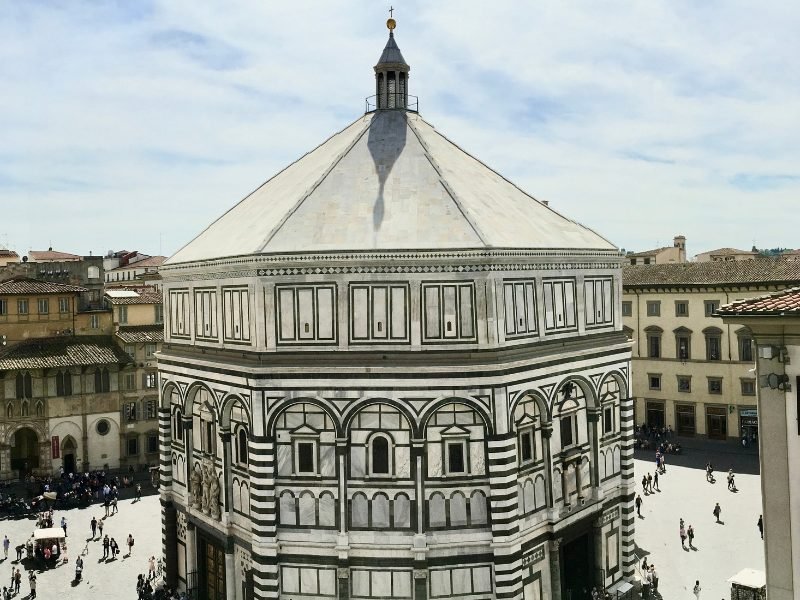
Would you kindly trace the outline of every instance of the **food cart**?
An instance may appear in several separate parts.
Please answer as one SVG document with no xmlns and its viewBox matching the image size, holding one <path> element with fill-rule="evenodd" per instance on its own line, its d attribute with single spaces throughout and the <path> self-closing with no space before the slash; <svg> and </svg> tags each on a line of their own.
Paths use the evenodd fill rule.
<svg viewBox="0 0 800 600">
<path fill-rule="evenodd" d="M 59 527 L 36 529 L 33 534 L 34 546 L 34 558 L 44 564 L 45 568 L 53 567 L 57 564 L 61 557 L 62 547 L 65 548 L 65 532 Z M 52 551 L 55 547 L 55 553 Z"/>
<path fill-rule="evenodd" d="M 727 580 L 731 585 L 731 600 L 766 600 L 766 577 L 764 572 L 750 568 L 746 568 Z"/>
</svg>

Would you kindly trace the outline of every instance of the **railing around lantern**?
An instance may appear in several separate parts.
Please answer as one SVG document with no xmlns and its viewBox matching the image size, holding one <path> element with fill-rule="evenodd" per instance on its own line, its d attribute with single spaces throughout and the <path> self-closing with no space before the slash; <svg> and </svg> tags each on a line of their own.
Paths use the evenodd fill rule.
<svg viewBox="0 0 800 600">
<path fill-rule="evenodd" d="M 385 94 L 369 96 L 365 100 L 365 113 L 373 112 L 379 109 L 379 103 L 384 105 L 380 109 L 395 110 L 393 109 L 406 110 L 412 112 L 418 112 L 418 96 L 408 95 L 401 92 L 388 92 Z M 385 100 L 385 102 L 378 102 L 381 100 Z"/>
</svg>

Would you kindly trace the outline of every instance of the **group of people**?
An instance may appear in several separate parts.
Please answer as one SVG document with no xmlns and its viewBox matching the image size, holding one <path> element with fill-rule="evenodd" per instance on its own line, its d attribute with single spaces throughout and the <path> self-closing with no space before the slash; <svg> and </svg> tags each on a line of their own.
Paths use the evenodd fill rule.
<svg viewBox="0 0 800 600">
<path fill-rule="evenodd" d="M 649 597 L 650 591 L 657 595 L 659 580 L 658 573 L 655 568 L 655 564 L 648 564 L 647 557 L 645 557 L 642 566 L 642 573 L 643 577 L 642 586 L 643 588 L 642 593 L 643 598 Z"/>
<path fill-rule="evenodd" d="M 9 600 L 14 595 L 19 595 L 22 579 L 22 574 L 19 568 L 14 569 L 12 566 L 11 579 L 10 585 L 2 587 L 2 596 L 3 600 Z M 28 578 L 30 589 L 30 593 L 28 598 L 36 598 L 36 583 L 37 577 L 35 571 L 30 571 L 28 574 Z"/>
<path fill-rule="evenodd" d="M 693 527 L 690 523 L 688 530 L 685 526 L 684 519 L 680 517 L 679 524 L 679 533 L 681 541 L 682 548 L 687 549 L 685 544 L 687 539 L 689 544 L 688 549 L 694 549 L 693 542 L 695 536 L 695 532 Z"/>
</svg>

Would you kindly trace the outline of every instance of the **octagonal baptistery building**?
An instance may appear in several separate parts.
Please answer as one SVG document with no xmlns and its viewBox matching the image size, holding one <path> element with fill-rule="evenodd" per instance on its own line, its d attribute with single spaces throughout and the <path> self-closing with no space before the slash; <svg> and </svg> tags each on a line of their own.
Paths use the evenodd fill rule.
<svg viewBox="0 0 800 600">
<path fill-rule="evenodd" d="M 621 254 L 608 240 L 549 208 L 451 142 L 420 116 L 408 91 L 409 70 L 392 33 L 375 69 L 376 91 L 364 115 L 267 181 L 177 252 L 161 268 L 165 298 L 165 343 L 159 356 L 162 519 L 168 583 L 197 591 L 199 599 L 293 599 L 580 598 L 584 588 L 616 585 L 633 575 L 632 407 L 629 398 L 630 345 L 620 326 Z"/>
</svg>

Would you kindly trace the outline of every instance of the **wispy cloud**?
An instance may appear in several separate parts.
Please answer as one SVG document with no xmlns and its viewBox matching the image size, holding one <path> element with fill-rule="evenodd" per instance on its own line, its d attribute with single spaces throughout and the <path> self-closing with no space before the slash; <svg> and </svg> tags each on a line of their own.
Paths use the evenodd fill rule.
<svg viewBox="0 0 800 600">
<path fill-rule="evenodd" d="M 518 1 L 408 1 L 398 6 L 396 39 L 411 67 L 410 92 L 420 96 L 421 113 L 449 137 L 532 193 L 627 248 L 642 249 L 684 233 L 691 253 L 722 246 L 748 246 L 758 230 L 758 243 L 797 247 L 800 146 L 800 73 L 788 68 L 800 53 L 800 5 L 786 0 L 757 12 L 745 1 L 633 3 L 619 0 L 593 5 L 534 4 L 524 11 Z M 85 252 L 124 247 L 155 251 L 172 252 L 269 176 L 360 115 L 365 97 L 373 93 L 372 69 L 386 40 L 384 7 L 351 0 L 289 2 L 156 0 L 80 2 L 13 2 L 0 11 L 0 78 L 5 84 L 0 99 L 0 235 L 22 250 L 49 242 L 68 251 Z M 725 227 L 707 226 L 719 218 Z"/>
</svg>

